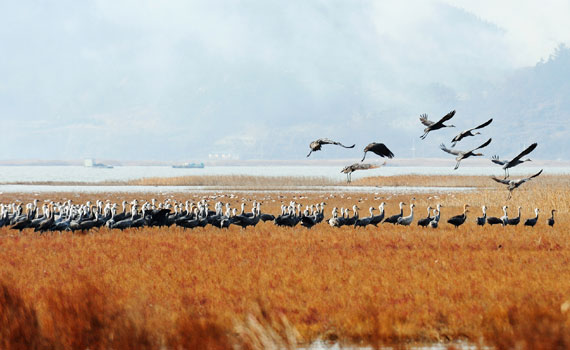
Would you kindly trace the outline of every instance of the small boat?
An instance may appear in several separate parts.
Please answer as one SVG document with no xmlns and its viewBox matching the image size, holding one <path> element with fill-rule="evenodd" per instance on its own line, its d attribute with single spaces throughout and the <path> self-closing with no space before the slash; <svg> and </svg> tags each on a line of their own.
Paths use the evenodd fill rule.
<svg viewBox="0 0 570 350">
<path fill-rule="evenodd" d="M 113 167 L 114 166 L 100 163 L 96 163 L 93 159 L 89 158 L 84 160 L 84 166 L 86 167 L 97 168 L 112 169 Z"/>
<path fill-rule="evenodd" d="M 176 168 L 203 168 L 205 167 L 204 163 L 184 163 L 180 165 L 174 165 L 171 167 Z"/>
</svg>

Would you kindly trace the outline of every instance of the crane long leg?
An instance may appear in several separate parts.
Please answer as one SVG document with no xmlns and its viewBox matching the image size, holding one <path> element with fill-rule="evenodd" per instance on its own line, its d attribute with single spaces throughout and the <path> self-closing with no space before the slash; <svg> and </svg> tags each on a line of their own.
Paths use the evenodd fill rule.
<svg viewBox="0 0 570 350">
<path fill-rule="evenodd" d="M 309 157 L 313 151 L 311 150 L 307 156 L 305 157 Z"/>
<path fill-rule="evenodd" d="M 361 161 L 362 162 L 363 162 L 366 156 L 367 152 L 364 152 L 364 155 Z"/>
</svg>

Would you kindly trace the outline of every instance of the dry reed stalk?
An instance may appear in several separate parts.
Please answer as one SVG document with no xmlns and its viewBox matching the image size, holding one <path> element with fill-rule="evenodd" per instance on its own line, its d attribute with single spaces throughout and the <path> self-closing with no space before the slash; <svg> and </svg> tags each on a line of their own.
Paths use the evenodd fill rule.
<svg viewBox="0 0 570 350">
<path fill-rule="evenodd" d="M 535 181 L 515 191 L 513 199 L 506 201 L 506 190 L 481 190 L 464 193 L 418 194 L 322 193 L 261 193 L 233 197 L 217 194 L 120 194 L 98 195 L 47 194 L 40 198 L 59 200 L 70 196 L 80 203 L 102 197 L 117 201 L 124 199 L 202 199 L 229 201 L 236 207 L 243 200 L 262 200 L 264 211 L 277 213 L 280 204 L 294 199 L 304 204 L 327 201 L 327 217 L 332 206 L 350 206 L 355 203 L 364 208 L 387 201 L 387 215 L 396 212 L 398 201 L 414 202 L 421 208 L 441 202 L 444 206 L 440 228 L 436 230 L 391 226 L 334 229 L 322 224 L 309 231 L 303 228 L 279 228 L 268 222 L 243 231 L 233 226 L 224 232 L 214 228 L 186 230 L 177 227 L 155 228 L 117 232 L 104 229 L 85 236 L 58 233 L 40 236 L 25 230 L 21 236 L 3 227 L 0 232 L 0 276 L 14 276 L 7 287 L 21 302 L 2 302 L 0 310 L 9 310 L 2 305 L 15 304 L 18 318 L 39 320 L 39 340 L 62 347 L 87 344 L 94 348 L 129 343 L 152 347 L 169 346 L 183 348 L 199 342 L 223 349 L 227 344 L 224 335 L 236 334 L 236 319 L 241 320 L 242 340 L 250 339 L 248 344 L 261 344 L 258 338 L 272 339 L 272 331 L 265 330 L 270 323 L 254 313 L 253 320 L 247 321 L 251 303 L 263 297 L 266 312 L 284 316 L 306 342 L 318 337 L 374 344 L 404 344 L 410 341 L 438 341 L 465 339 L 475 342 L 484 337 L 485 343 L 508 348 L 522 337 L 528 349 L 542 346 L 538 340 L 547 336 L 566 346 L 566 313 L 556 311 L 570 295 L 569 189 L 560 183 Z M 489 215 L 498 214 L 505 203 L 512 207 L 523 205 L 523 221 L 536 206 L 543 210 L 537 227 L 477 227 L 474 222 L 479 204 L 489 205 Z M 474 206 L 466 224 L 456 230 L 443 221 L 460 212 L 465 202 Z M 552 229 L 545 224 L 548 208 L 558 208 L 557 225 Z M 29 200 L 36 197 L 32 194 L 2 195 L 2 202 L 14 199 Z M 17 346 L 11 335 L 0 331 L 2 344 Z M 88 329 L 92 329 L 99 341 L 85 335 Z M 32 321 L 29 328 L 19 332 L 35 333 Z M 56 342 L 51 334 L 58 334 L 62 341 Z M 230 344 L 239 341 L 231 335 Z M 530 333 L 532 326 L 541 328 Z"/>
</svg>

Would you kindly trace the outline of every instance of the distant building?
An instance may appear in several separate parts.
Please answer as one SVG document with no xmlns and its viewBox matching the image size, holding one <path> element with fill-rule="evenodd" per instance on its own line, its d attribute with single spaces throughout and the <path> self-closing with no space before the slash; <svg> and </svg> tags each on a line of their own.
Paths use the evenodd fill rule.
<svg viewBox="0 0 570 350">
<path fill-rule="evenodd" d="M 220 152 L 218 153 L 212 153 L 208 154 L 208 159 L 211 160 L 215 161 L 216 160 L 239 160 L 239 155 L 230 153 L 228 152 Z"/>
</svg>

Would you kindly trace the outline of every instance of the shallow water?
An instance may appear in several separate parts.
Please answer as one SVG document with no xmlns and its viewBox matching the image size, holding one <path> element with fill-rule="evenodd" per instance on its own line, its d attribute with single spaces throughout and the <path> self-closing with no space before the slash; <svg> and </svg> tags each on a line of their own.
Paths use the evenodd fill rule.
<svg viewBox="0 0 570 350">
<path fill-rule="evenodd" d="M 91 168 L 80 166 L 0 166 L 0 183 L 57 181 L 58 182 L 81 182 L 122 181 L 153 177 L 201 176 L 212 175 L 240 175 L 263 176 L 295 176 L 324 177 L 332 180 L 345 181 L 347 176 L 339 172 L 343 167 L 331 166 L 212 166 L 201 169 L 179 169 L 163 166 L 122 166 L 111 169 Z M 462 167 L 455 171 L 450 167 L 408 167 L 386 166 L 380 168 L 357 172 L 353 173 L 353 181 L 363 177 L 378 176 L 387 176 L 416 174 L 421 175 L 494 175 L 499 176 L 503 174 L 501 167 Z M 522 165 L 511 170 L 511 175 L 515 176 L 536 173 L 541 168 Z M 570 174 L 570 167 L 545 167 L 544 174 Z"/>
<path fill-rule="evenodd" d="M 385 194 L 420 193 L 446 193 L 470 191 L 476 189 L 471 187 L 430 187 L 408 186 L 381 186 L 377 187 L 371 186 L 306 186 L 284 187 L 265 189 L 254 189 L 234 187 L 192 186 L 118 186 L 68 185 L 0 185 L 0 194 L 5 193 L 52 193 L 56 192 L 91 193 L 181 193 L 185 192 L 194 193 L 231 192 L 247 192 L 251 193 L 256 192 L 272 193 L 289 192 L 347 192 Z"/>
</svg>

